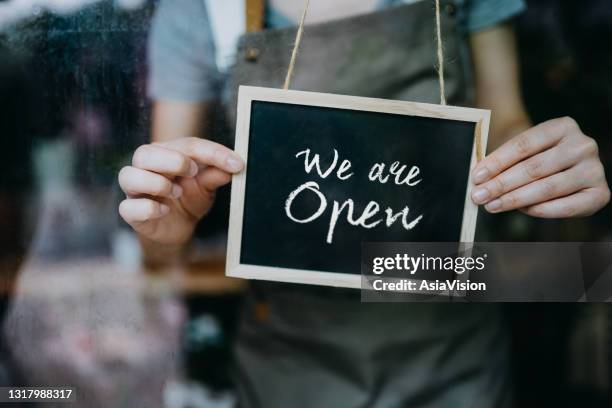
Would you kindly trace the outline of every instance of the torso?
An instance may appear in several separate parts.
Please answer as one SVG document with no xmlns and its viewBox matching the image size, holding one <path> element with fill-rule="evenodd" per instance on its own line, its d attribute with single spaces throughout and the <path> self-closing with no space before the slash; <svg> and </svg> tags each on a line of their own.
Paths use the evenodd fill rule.
<svg viewBox="0 0 612 408">
<path fill-rule="evenodd" d="M 309 7 L 306 24 L 314 24 L 346 18 L 358 15 L 370 13 L 383 8 L 396 5 L 415 3 L 423 0 L 336 0 L 332 1 L 311 1 Z M 305 0 L 269 0 L 268 19 L 267 24 L 272 28 L 276 28 L 288 26 L 296 24 L 299 20 L 305 4 Z"/>
<path fill-rule="evenodd" d="M 333 1 L 312 1 L 310 4 L 307 19 L 309 23 L 316 23 L 338 19 L 360 14 L 364 14 L 375 10 L 380 0 L 335 0 Z M 270 0 L 269 5 L 272 10 L 283 15 L 294 22 L 299 21 L 303 8 L 305 4 L 305 0 Z"/>
</svg>

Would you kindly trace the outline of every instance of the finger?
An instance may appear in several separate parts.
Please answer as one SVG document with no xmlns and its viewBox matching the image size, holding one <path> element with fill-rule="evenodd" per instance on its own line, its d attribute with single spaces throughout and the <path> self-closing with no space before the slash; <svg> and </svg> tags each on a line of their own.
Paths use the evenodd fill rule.
<svg viewBox="0 0 612 408">
<path fill-rule="evenodd" d="M 169 212 L 169 206 L 147 198 L 137 198 L 135 199 L 126 199 L 121 202 L 119 208 L 119 212 L 122 218 L 129 224 L 139 223 L 159 218 L 165 215 Z"/>
<path fill-rule="evenodd" d="M 486 204 L 485 209 L 492 213 L 502 212 L 525 207 L 548 201 L 556 198 L 563 197 L 583 189 L 587 186 L 579 176 L 579 172 L 575 168 L 555 174 L 551 176 L 534 182 L 505 194 L 498 198 Z"/>
<path fill-rule="evenodd" d="M 189 137 L 191 138 L 179 138 L 158 144 L 167 148 L 176 150 L 190 157 L 200 165 L 209 166 L 214 166 L 230 173 L 236 173 L 242 170 L 244 166 L 244 162 L 235 152 L 223 145 L 204 139 Z"/>
<path fill-rule="evenodd" d="M 570 130 L 578 127 L 571 118 L 563 118 L 545 122 L 534 127 L 516 136 L 497 149 L 479 163 L 473 171 L 473 183 L 480 184 L 496 176 L 503 171 L 524 159 L 547 149 L 559 142 Z"/>
<path fill-rule="evenodd" d="M 199 173 L 197 179 L 200 186 L 210 192 L 214 191 L 218 188 L 230 182 L 232 175 L 220 169 L 214 167 L 210 167 L 205 169 Z"/>
<path fill-rule="evenodd" d="M 166 148 L 157 144 L 141 145 L 134 153 L 132 163 L 134 167 L 153 172 L 170 176 L 174 176 L 193 177 L 198 171 L 198 166 L 191 158 L 174 150 Z"/>
<path fill-rule="evenodd" d="M 527 207 L 521 210 L 527 214 L 535 217 L 546 218 L 566 218 L 586 216 L 591 215 L 605 205 L 608 200 L 604 191 L 599 188 L 589 188 L 568 196 L 541 203 Z"/>
<path fill-rule="evenodd" d="M 119 184 L 122 189 L 128 196 L 132 197 L 142 195 L 172 198 L 179 198 L 182 194 L 182 188 L 177 184 L 172 183 L 169 179 L 159 174 L 137 168 L 135 167 L 127 166 L 122 168 L 119 174 Z"/>
<path fill-rule="evenodd" d="M 477 204 L 484 204 L 506 193 L 528 184 L 566 169 L 577 163 L 580 157 L 576 150 L 563 146 L 557 146 L 529 158 L 513 166 L 485 183 L 474 189 L 472 196 L 473 201 Z"/>
</svg>

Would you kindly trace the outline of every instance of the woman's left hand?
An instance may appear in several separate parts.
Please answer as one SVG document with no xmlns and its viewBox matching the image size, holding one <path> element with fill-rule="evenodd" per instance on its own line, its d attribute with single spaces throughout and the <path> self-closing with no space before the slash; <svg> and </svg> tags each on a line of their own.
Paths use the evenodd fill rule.
<svg viewBox="0 0 612 408">
<path fill-rule="evenodd" d="M 472 192 L 472 200 L 477 204 L 484 204 L 486 210 L 492 213 L 497 213 L 517 209 L 532 216 L 544 218 L 562 218 L 588 216 L 603 208 L 610 201 L 610 192 L 606 179 L 603 166 L 599 158 L 597 142 L 583 134 L 578 125 L 573 119 L 567 117 L 548 121 L 534 127 L 516 136 L 490 154 L 477 165 L 472 173 L 472 179 L 475 185 Z"/>
</svg>

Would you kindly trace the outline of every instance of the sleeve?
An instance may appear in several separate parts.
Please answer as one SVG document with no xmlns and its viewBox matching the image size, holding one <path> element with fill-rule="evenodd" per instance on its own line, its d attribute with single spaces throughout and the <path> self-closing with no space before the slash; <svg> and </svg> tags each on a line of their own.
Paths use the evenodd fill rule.
<svg viewBox="0 0 612 408">
<path fill-rule="evenodd" d="M 148 41 L 148 96 L 154 99 L 165 99 L 195 102 L 209 100 L 215 97 L 217 87 L 220 75 L 215 62 L 215 54 L 214 41 L 204 1 L 200 0 L 161 0 L 154 15 Z"/>
<path fill-rule="evenodd" d="M 526 7 L 524 0 L 466 0 L 466 7 L 465 26 L 469 32 L 473 32 L 483 30 L 490 27 L 512 18 L 524 11 Z"/>
</svg>

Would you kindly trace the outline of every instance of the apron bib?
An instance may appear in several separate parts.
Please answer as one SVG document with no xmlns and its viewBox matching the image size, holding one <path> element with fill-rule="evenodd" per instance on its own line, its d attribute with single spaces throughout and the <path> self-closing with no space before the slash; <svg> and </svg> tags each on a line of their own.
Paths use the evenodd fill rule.
<svg viewBox="0 0 612 408">
<path fill-rule="evenodd" d="M 360 291 L 252 281 L 237 340 L 238 389 L 240 407 L 302 407 L 478 407 L 507 406 L 510 394 L 508 378 L 507 341 L 497 308 L 455 303 L 360 303 Z M 292 89 L 434 103 L 440 100 L 436 63 L 434 4 L 428 0 L 389 8 L 375 13 L 306 26 L 291 84 Z M 240 41 L 236 64 L 223 94 L 230 124 L 234 124 L 238 85 L 280 87 L 285 76 L 297 28 L 249 32 Z M 457 22 L 452 2 L 441 1 L 446 66 L 445 77 L 448 104 L 470 105 L 472 93 L 467 42 Z"/>
<path fill-rule="evenodd" d="M 298 54 L 297 61 L 290 89 L 432 103 L 440 103 L 438 75 L 435 69 L 436 58 L 434 11 L 431 1 L 420 1 L 409 5 L 390 7 L 371 14 L 363 15 L 306 26 Z M 235 110 L 238 85 L 248 85 L 280 88 L 284 79 L 295 39 L 296 27 L 252 32 L 243 36 L 239 42 L 236 62 L 224 93 L 230 123 L 235 123 Z M 451 2 L 442 1 L 442 8 L 447 11 L 440 15 L 444 39 L 446 95 L 449 104 L 464 106 L 472 103 L 471 82 L 466 40 L 457 22 L 455 7 Z"/>
</svg>

